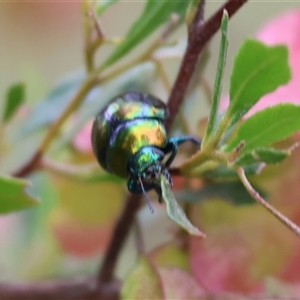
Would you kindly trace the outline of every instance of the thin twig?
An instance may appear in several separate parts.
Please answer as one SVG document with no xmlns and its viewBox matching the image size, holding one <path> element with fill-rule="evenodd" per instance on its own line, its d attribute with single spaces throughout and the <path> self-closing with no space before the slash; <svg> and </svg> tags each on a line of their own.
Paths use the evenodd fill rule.
<svg viewBox="0 0 300 300">
<path fill-rule="evenodd" d="M 299 237 L 300 235 L 300 228 L 288 218 L 271 205 L 264 199 L 260 196 L 258 192 L 253 188 L 248 180 L 242 167 L 237 167 L 236 170 L 239 177 L 246 189 L 253 198 L 270 212 L 280 221 Z"/>
<path fill-rule="evenodd" d="M 86 69 L 88 73 L 90 73 L 94 71 L 95 67 L 94 63 L 95 53 L 98 48 L 105 42 L 105 37 L 98 19 L 96 14 L 94 10 L 94 8 L 90 8 L 87 12 L 86 14 L 88 18 L 92 21 L 93 25 L 88 26 L 88 31 L 86 39 L 85 51 Z M 96 32 L 96 36 L 93 40 L 92 35 L 94 30 Z"/>
</svg>

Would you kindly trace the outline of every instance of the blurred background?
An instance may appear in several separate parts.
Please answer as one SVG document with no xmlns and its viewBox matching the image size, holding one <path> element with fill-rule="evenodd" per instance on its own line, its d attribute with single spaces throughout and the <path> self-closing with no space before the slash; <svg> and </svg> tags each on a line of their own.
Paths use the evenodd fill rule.
<svg viewBox="0 0 300 300">
<path fill-rule="evenodd" d="M 115 184 L 93 184 L 88 187 L 58 175 L 35 174 L 30 178 L 33 182 L 32 192 L 43 196 L 43 204 L 38 213 L 31 211 L 11 214 L 0 218 L 0 280 L 23 278 L 36 279 L 42 277 L 70 276 L 74 274 L 91 274 L 98 268 L 99 258 L 109 239 L 111 227 L 120 210 L 125 191 L 124 187 L 115 188 Z M 0 73 L 0 112 L 3 108 L 3 99 L 8 87 L 15 82 L 23 81 L 26 85 L 26 99 L 27 109 L 45 96 L 54 85 L 65 75 L 84 69 L 82 19 L 79 1 L 52 2 L 48 1 L 8 1 L 0 3 L 0 34 L 1 38 Z M 229 21 L 229 42 L 227 63 L 222 92 L 227 93 L 231 69 L 234 56 L 245 37 L 254 37 L 258 29 L 270 19 L 281 13 L 300 7 L 299 2 L 291 1 L 250 1 Z M 122 1 L 114 5 L 103 14 L 100 21 L 106 37 L 123 37 L 132 22 L 139 15 L 143 8 L 143 1 Z M 146 235 L 146 246 L 150 249 L 170 238 L 172 232 L 168 232 L 169 223 L 165 220 L 163 210 L 156 205 L 157 214 L 152 218 L 147 210 L 142 210 L 140 214 Z M 210 58 L 204 74 L 212 86 L 214 81 L 219 45 L 219 34 L 217 34 L 210 43 Z M 210 16 L 224 1 L 207 1 L 205 16 Z M 92 153 L 84 154 L 78 153 L 74 162 L 93 161 Z M 178 63 L 170 63 L 167 68 L 171 78 L 175 77 L 178 67 Z M 130 266 L 121 260 L 118 271 L 121 277 L 127 272 Z M 111 50 L 111 46 L 104 46 L 97 57 L 100 62 Z M 134 262 L 135 253 L 129 245 L 123 256 Z M 99 196 L 105 194 L 116 201 L 99 204 Z M 89 209 L 85 212 L 85 206 L 80 204 L 84 200 L 89 202 Z M 166 100 L 166 95 L 159 90 L 154 92 Z M 181 29 L 176 36 L 185 36 L 185 29 Z M 0 171 L 10 170 L 7 166 Z M 76 224 L 73 219 L 81 221 Z M 125 59 L 133 57 L 129 55 Z"/>
<path fill-rule="evenodd" d="M 9 85 L 16 81 L 24 80 L 28 86 L 28 93 L 27 100 L 33 102 L 44 96 L 47 91 L 65 74 L 83 68 L 83 56 L 82 51 L 84 43 L 82 29 L 82 21 L 79 1 L 64 1 L 60 2 L 38 1 L 33 2 L 21 1 L 0 2 L 0 31 L 2 39 L 0 63 L 1 63 L 1 72 L 0 91 L 2 96 Z M 230 74 L 232 60 L 239 46 L 246 37 L 253 37 L 258 29 L 271 18 L 284 11 L 299 7 L 299 3 L 292 1 L 250 1 L 230 20 L 228 55 L 226 73 Z M 101 20 L 104 32 L 109 37 L 123 37 L 132 22 L 143 9 L 143 1 L 125 1 L 121 1 L 105 12 Z M 211 55 L 206 74 L 212 84 L 215 75 L 217 56 L 219 45 L 219 38 L 217 34 L 213 39 L 210 47 Z M 207 1 L 205 16 L 210 16 L 223 2 L 219 1 Z M 224 93 L 228 88 L 229 76 L 224 75 Z M 104 57 L 109 51 L 109 47 L 100 50 Z M 183 28 L 180 34 L 184 34 Z"/>
</svg>

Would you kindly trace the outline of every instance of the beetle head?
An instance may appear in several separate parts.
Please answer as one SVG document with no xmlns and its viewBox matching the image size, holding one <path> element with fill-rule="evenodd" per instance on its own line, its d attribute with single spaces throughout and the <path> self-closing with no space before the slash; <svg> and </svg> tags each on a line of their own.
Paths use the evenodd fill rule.
<svg viewBox="0 0 300 300">
<path fill-rule="evenodd" d="M 151 211 L 153 211 L 151 204 L 146 192 L 154 188 L 158 193 L 161 200 L 160 177 L 163 174 L 168 180 L 171 186 L 174 186 L 170 175 L 163 162 L 164 157 L 165 155 L 163 151 L 156 147 L 152 146 L 144 146 L 136 153 L 130 158 L 128 165 L 128 169 L 130 178 L 134 180 L 138 183 Z"/>
</svg>

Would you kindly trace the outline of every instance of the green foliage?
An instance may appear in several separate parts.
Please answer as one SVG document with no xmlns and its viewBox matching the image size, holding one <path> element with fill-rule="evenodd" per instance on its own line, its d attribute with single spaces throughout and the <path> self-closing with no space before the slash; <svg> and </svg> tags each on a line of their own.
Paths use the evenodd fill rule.
<svg viewBox="0 0 300 300">
<path fill-rule="evenodd" d="M 0 214 L 4 214 L 32 207 L 38 204 L 38 200 L 31 196 L 27 193 L 26 188 L 30 184 L 28 181 L 20 179 L 5 177 L 1 176 L 0 179 Z"/>
<path fill-rule="evenodd" d="M 262 96 L 273 91 L 279 86 L 287 83 L 291 77 L 288 62 L 288 54 L 286 46 L 267 46 L 255 40 L 246 40 L 236 56 L 231 76 L 230 89 L 230 104 L 228 110 L 228 115 L 232 123 L 234 123 L 240 119 Z"/>
<path fill-rule="evenodd" d="M 183 210 L 177 202 L 170 188 L 169 183 L 165 176 L 161 175 L 161 181 L 162 197 L 166 204 L 166 208 L 168 216 L 172 220 L 192 235 L 203 237 L 204 235 L 199 229 L 192 225 L 186 216 Z"/>
<path fill-rule="evenodd" d="M 7 92 L 6 99 L 6 103 L 3 116 L 3 121 L 6 122 L 11 118 L 20 105 L 24 102 L 25 98 L 25 84 L 23 83 L 16 83 L 9 88 Z"/>
<path fill-rule="evenodd" d="M 266 146 L 278 141 L 280 141 L 288 137 L 300 129 L 300 106 L 288 103 L 281 103 L 258 112 L 247 119 L 240 125 L 236 134 L 232 141 L 225 147 L 224 151 L 229 151 L 235 148 L 241 141 L 245 141 L 245 145 L 241 151 L 241 154 L 254 149 L 257 147 Z"/>
<path fill-rule="evenodd" d="M 125 37 L 124 42 L 119 45 L 112 53 L 104 63 L 101 67 L 101 69 L 106 68 L 116 62 L 124 56 L 145 39 L 161 25 L 167 22 L 170 18 L 173 13 L 179 14 L 180 21 L 182 21 L 186 11 L 189 1 L 174 1 L 164 0 L 156 1 L 148 0 L 145 6 L 143 13 L 139 17 L 132 25 Z"/>
<path fill-rule="evenodd" d="M 291 150 L 277 150 L 272 148 L 262 147 L 258 147 L 253 150 L 253 151 L 242 154 L 236 159 L 235 164 L 238 165 L 247 165 L 252 164 L 258 162 L 263 162 L 269 164 L 274 164 L 282 162 L 285 158 L 291 154 Z"/>
<path fill-rule="evenodd" d="M 286 46 L 266 46 L 257 41 L 247 40 L 240 49 L 236 57 L 231 77 L 230 94 L 230 103 L 228 109 L 217 120 L 216 115 L 218 106 L 221 83 L 220 79 L 223 75 L 226 31 L 224 31 L 220 47 L 221 51 L 219 59 L 216 81 L 210 118 L 201 150 L 188 164 L 183 166 L 184 173 L 188 173 L 187 169 L 194 176 L 202 176 L 213 179 L 236 178 L 235 166 L 242 166 L 246 175 L 259 173 L 262 167 L 261 163 L 272 164 L 281 162 L 290 154 L 292 150 L 277 150 L 270 147 L 273 143 L 283 140 L 300 129 L 300 106 L 288 103 L 282 103 L 259 112 L 244 120 L 240 118 L 263 96 L 290 80 L 290 72 L 288 64 Z"/>
<path fill-rule="evenodd" d="M 65 77 L 57 83 L 57 84 L 49 93 L 44 99 L 41 99 L 33 109 L 30 114 L 23 129 L 27 134 L 32 132 L 38 129 L 43 126 L 46 126 L 52 123 L 58 118 L 60 114 L 67 106 L 85 78 L 84 72 L 76 72 L 78 73 L 71 74 Z"/>
<path fill-rule="evenodd" d="M 34 148 L 42 158 L 36 165 L 43 170 L 28 177 L 33 186 L 29 187 L 29 181 L 5 177 L 0 177 L 0 214 L 5 214 L 37 205 L 36 197 L 42 197 L 42 204 L 36 210 L 29 210 L 21 216 L 27 225 L 22 228 L 22 244 L 27 246 L 32 257 L 37 252 L 32 241 L 42 236 L 55 249 L 59 242 L 61 247 L 77 247 L 78 254 L 87 244 L 85 238 L 93 245 L 94 240 L 101 243 L 100 247 L 106 247 L 113 221 L 118 213 L 124 192 L 119 183 L 123 183 L 122 179 L 113 175 L 94 172 L 92 154 L 75 151 L 71 146 L 76 133 L 95 116 L 105 103 L 118 94 L 130 90 L 154 93 L 152 82 L 155 75 L 161 76 L 157 62 L 163 66 L 161 58 L 156 57 L 153 64 L 153 51 L 166 44 L 165 53 L 170 51 L 169 41 L 162 38 L 151 45 L 143 58 L 135 61 L 124 68 L 114 67 L 116 63 L 140 44 L 162 25 L 167 23 L 173 13 L 177 13 L 182 24 L 188 5 L 190 10 L 185 17 L 188 25 L 195 14 L 198 0 L 175 1 L 165 0 L 156 1 L 147 0 L 143 11 L 130 28 L 123 42 L 115 47 L 110 56 L 100 66 L 94 56 L 99 47 L 113 40 L 95 34 L 94 20 L 87 19 L 86 24 L 86 55 L 92 68 L 87 67 L 87 74 L 80 72 L 66 77 L 51 90 L 48 95 L 37 104 L 26 119 L 21 121 L 17 129 L 19 138 L 12 138 L 9 131 L 9 141 L 18 140 L 16 144 L 3 145 L 4 160 L 1 159 L 1 170 L 10 173 L 22 169 L 20 165 L 29 161 Z M 201 150 L 189 160 L 189 167 L 185 173 L 181 167 L 182 174 L 203 179 L 203 186 L 197 190 L 191 189 L 182 189 L 174 195 L 190 205 L 211 198 L 223 199 L 237 206 L 244 206 L 255 202 L 238 179 L 237 170 L 243 169 L 247 176 L 258 174 L 264 164 L 274 164 L 282 161 L 291 154 L 292 148 L 280 150 L 271 147 L 273 143 L 284 139 L 300 129 L 300 106 L 289 104 L 281 104 L 266 109 L 244 120 L 242 118 L 245 114 L 261 97 L 287 82 L 291 78 L 287 60 L 287 49 L 282 46 L 268 47 L 257 41 L 246 40 L 236 57 L 231 78 L 229 109 L 219 118 L 217 114 L 221 92 L 222 80 L 226 59 L 228 14 L 224 11 L 221 27 L 222 33 L 218 66 L 209 120 Z M 140 255 L 140 260 L 131 273 L 124 280 L 121 293 L 122 299 L 165 299 L 166 294 L 161 282 L 162 278 L 150 260 L 145 255 Z M 199 237 L 206 236 L 192 224 L 185 214 L 184 209 L 178 204 L 166 178 L 161 174 L 160 183 L 168 217 L 190 234 Z M 23 102 L 25 97 L 25 84 L 19 83 L 10 88 L 7 95 L 3 121 L 9 122 L 14 113 Z M 119 0 L 102 0 L 100 1 L 87 1 L 86 12 L 95 7 L 98 17 Z M 175 248 L 185 254 L 167 252 L 168 260 L 163 261 L 172 264 L 172 259 L 183 260 L 181 264 L 187 268 L 188 253 L 183 249 Z M 87 169 L 73 168 L 53 168 L 56 160 L 88 165 Z M 97 78 L 82 94 L 81 99 L 72 107 L 73 98 L 85 87 L 84 83 L 91 78 Z M 54 124 L 65 114 L 66 118 L 59 123 L 57 131 L 51 134 L 52 126 L 44 131 L 39 129 Z M 51 133 L 43 144 L 37 134 Z M 48 269 L 38 264 L 32 268 L 38 273 Z M 74 117 L 66 126 L 62 125 L 72 113 Z M 53 162 L 52 169 L 43 156 L 51 157 L 48 161 Z M 45 261 L 52 263 L 49 252 Z M 64 147 L 64 152 L 52 151 Z M 55 142 L 48 153 L 50 142 Z M 222 211 L 216 214 L 221 217 Z M 22 252 L 20 247 L 16 253 Z M 32 170 L 37 171 L 35 165 Z M 265 194 L 256 189 L 263 196 Z M 46 245 L 47 251 L 51 248 Z"/>
</svg>

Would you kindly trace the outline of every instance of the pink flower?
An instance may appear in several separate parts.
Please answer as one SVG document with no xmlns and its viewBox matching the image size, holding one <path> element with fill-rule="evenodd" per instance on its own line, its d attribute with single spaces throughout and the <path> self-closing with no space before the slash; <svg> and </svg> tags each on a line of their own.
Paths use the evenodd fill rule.
<svg viewBox="0 0 300 300">
<path fill-rule="evenodd" d="M 73 145 L 77 151 L 78 150 L 79 152 L 88 153 L 86 154 L 92 153 L 91 137 L 91 133 L 93 121 L 91 119 L 89 122 L 84 125 L 84 126 L 74 138 L 73 141 Z"/>
</svg>

